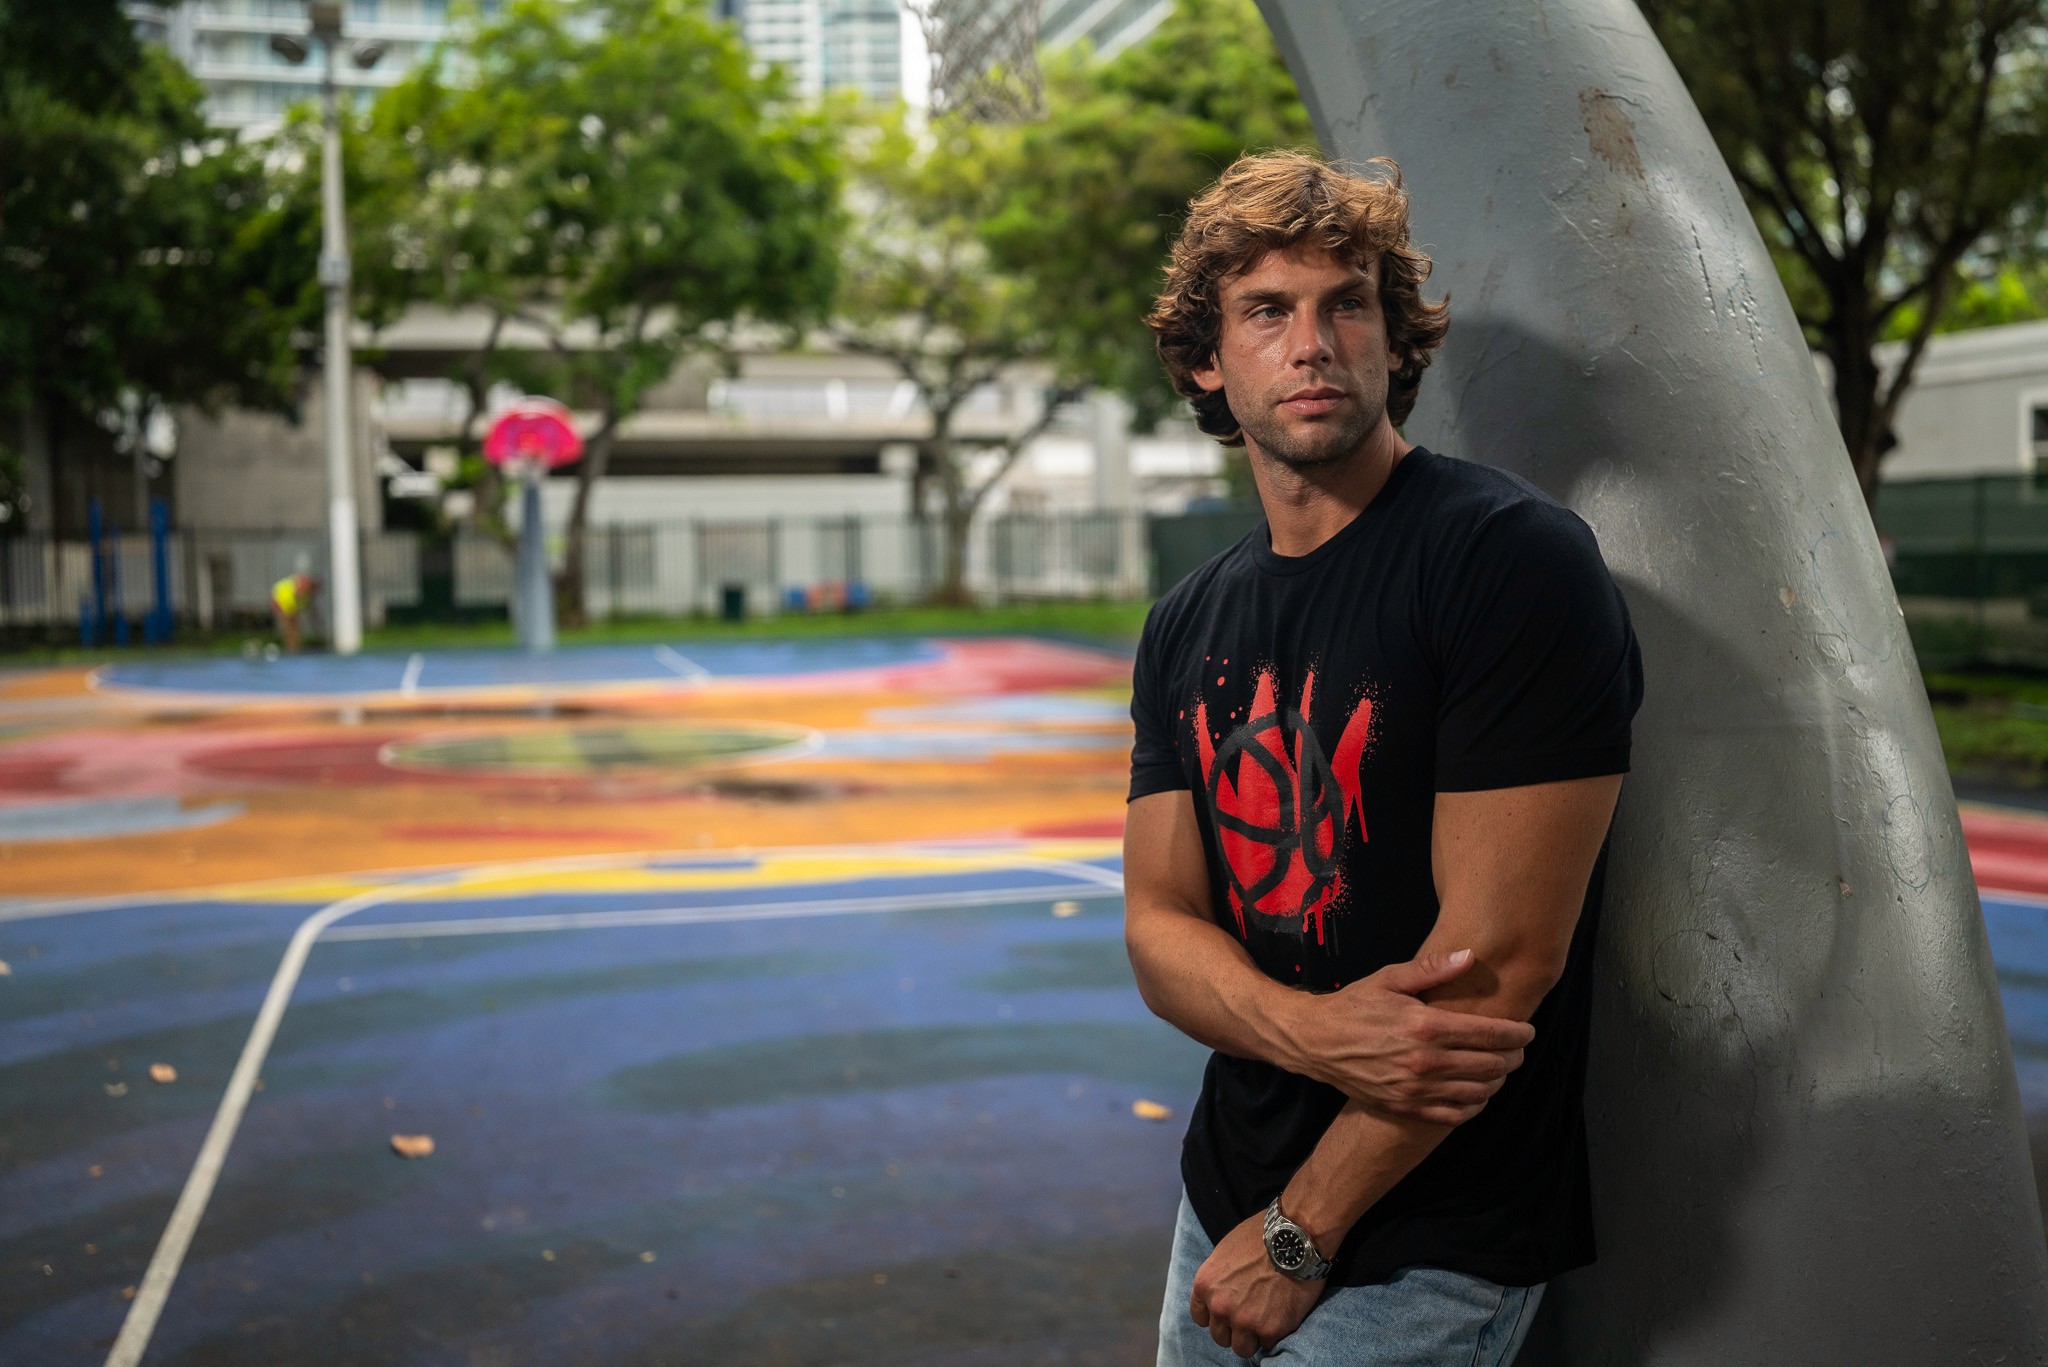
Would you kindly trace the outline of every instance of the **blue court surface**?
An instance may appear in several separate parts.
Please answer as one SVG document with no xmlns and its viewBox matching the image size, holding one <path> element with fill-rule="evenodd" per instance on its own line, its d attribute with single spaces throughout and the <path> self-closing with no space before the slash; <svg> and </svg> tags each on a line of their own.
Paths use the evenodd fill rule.
<svg viewBox="0 0 2048 1367">
<path fill-rule="evenodd" d="M 96 672 L 99 688 L 232 696 L 324 696 L 478 690 L 511 687 L 698 682 L 713 678 L 757 678 L 881 668 L 929 662 L 940 657 L 943 647 L 927 639 L 835 638 L 817 640 L 692 642 L 681 648 L 662 644 L 581 647 L 541 656 L 508 649 L 401 654 L 307 655 L 278 658 L 222 658 L 118 663 Z"/>
<path fill-rule="evenodd" d="M 1177 1185 L 1177 1146 L 1205 1052 L 1148 1014 L 1134 989 L 1121 938 L 1119 860 L 1096 845 L 940 843 L 886 847 L 583 857 L 245 891 L 237 896 L 1 908 L 0 1075 L 0 1363 L 100 1364 L 141 1305 L 153 1310 L 143 1362 L 211 1367 L 279 1363 L 964 1364 L 1150 1362 Z M 1993 894 L 1985 907 L 2028 1110 L 2048 1115 L 2048 906 Z M 326 923 L 307 954 L 166 1293 L 153 1301 L 145 1273 L 194 1178 L 265 996 L 283 979 L 287 943 L 316 916 Z M 431 1155 L 399 1157 L 393 1139 L 425 1136 Z M 1137 1114 L 1140 1100 L 1168 1108 L 1164 1122 Z"/>
<path fill-rule="evenodd" d="M 988 1363 L 1149 1361 L 1178 1182 L 1177 1145 L 1205 1053 L 1148 1014 L 1135 992 L 1122 945 L 1115 858 L 1006 860 L 1002 850 L 905 851 L 936 871 L 812 877 L 762 887 L 747 856 L 585 861 L 508 878 L 418 877 L 328 929 L 311 950 L 148 1346 L 147 1363 Z M 331 901 L 279 893 L 256 901 L 167 901 L 0 921 L 0 955 L 18 967 L 0 999 L 0 1362 L 100 1363 L 125 1319 L 295 928 Z M 431 1135 L 431 1157 L 397 1157 L 393 1135 Z M 1141 1098 L 1172 1108 L 1165 1124 L 1133 1113 Z M 175 1082 L 152 1082 L 151 1063 L 174 1065 Z"/>
</svg>

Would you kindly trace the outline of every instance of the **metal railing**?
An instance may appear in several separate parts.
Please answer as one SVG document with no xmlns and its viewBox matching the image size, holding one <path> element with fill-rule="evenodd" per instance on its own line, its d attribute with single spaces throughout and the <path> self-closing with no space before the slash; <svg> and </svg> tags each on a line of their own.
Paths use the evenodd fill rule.
<svg viewBox="0 0 2048 1367">
<path fill-rule="evenodd" d="M 920 601 L 940 588 L 945 552 L 940 524 L 904 518 L 848 517 L 595 525 L 588 531 L 584 601 L 589 617 L 714 615 L 737 602 L 752 616 L 796 607 Z M 327 578 L 327 540 L 314 530 L 258 533 L 182 529 L 168 534 L 159 587 L 154 549 L 147 535 L 107 536 L 97 549 L 84 541 L 25 535 L 0 537 L 0 629 L 54 632 L 79 625 L 102 603 L 106 619 L 139 622 L 163 596 L 176 623 L 204 630 L 267 626 L 272 585 L 298 570 Z M 966 586 L 981 601 L 1139 597 L 1148 590 L 1147 522 L 1137 513 L 1081 512 L 984 518 L 974 526 L 967 545 Z M 399 617 L 430 620 L 494 615 L 507 609 L 514 592 L 512 548 L 484 532 L 463 531 L 447 537 L 388 531 L 364 536 L 362 554 L 365 622 L 376 625 Z M 562 550 L 559 533 L 549 540 L 558 569 Z"/>
</svg>

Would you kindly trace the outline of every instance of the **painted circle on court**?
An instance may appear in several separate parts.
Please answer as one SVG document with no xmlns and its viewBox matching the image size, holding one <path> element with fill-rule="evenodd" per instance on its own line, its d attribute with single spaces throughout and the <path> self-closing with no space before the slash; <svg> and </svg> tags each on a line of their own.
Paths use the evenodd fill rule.
<svg viewBox="0 0 2048 1367">
<path fill-rule="evenodd" d="M 814 747 L 818 736 L 810 728 L 772 723 L 647 723 L 452 735 L 395 741 L 382 749 L 381 760 L 392 768 L 421 772 L 506 774 L 554 777 L 692 771 L 796 754 Z"/>
</svg>

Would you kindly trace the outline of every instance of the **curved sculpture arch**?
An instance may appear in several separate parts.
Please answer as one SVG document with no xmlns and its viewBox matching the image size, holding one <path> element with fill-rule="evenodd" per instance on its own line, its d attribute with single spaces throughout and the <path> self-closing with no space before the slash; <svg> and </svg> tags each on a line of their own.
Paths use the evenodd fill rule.
<svg viewBox="0 0 2048 1367">
<path fill-rule="evenodd" d="M 2048 1266 L 2010 1052 L 1981 916 L 1939 743 L 1883 560 L 1808 350 L 1747 210 L 1676 72 L 1630 0 L 1542 0 L 1516 5 L 1260 0 L 1327 150 L 1342 158 L 1395 157 L 1414 196 L 1416 233 L 1454 297 L 1454 324 L 1407 431 L 1431 447 L 1516 470 L 1573 506 L 1592 524 L 1630 602 L 1650 685 L 1610 866 L 1589 1112 L 1602 1262 L 1555 1285 L 1525 1360 L 1585 1365 L 2048 1362 Z"/>
</svg>

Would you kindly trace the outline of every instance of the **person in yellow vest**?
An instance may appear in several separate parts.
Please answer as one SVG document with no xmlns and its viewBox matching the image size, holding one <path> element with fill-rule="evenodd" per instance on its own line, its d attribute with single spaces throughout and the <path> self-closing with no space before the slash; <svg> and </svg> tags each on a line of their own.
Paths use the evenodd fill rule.
<svg viewBox="0 0 2048 1367">
<path fill-rule="evenodd" d="M 271 601 L 277 626 L 285 652 L 295 653 L 299 650 L 302 637 L 301 622 L 318 588 L 317 580 L 301 570 L 278 580 L 271 589 Z"/>
</svg>

